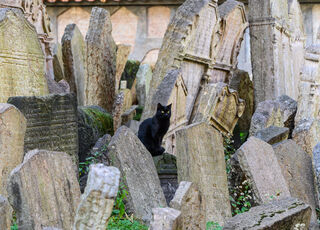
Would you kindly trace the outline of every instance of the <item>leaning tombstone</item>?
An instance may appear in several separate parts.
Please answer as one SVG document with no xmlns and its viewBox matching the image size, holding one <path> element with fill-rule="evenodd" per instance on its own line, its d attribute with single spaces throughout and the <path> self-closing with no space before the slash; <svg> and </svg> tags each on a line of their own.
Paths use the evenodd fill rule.
<svg viewBox="0 0 320 230">
<path fill-rule="evenodd" d="M 30 230 L 41 230 L 43 226 L 54 226 L 63 229 L 72 229 L 75 213 L 80 200 L 80 190 L 78 181 L 74 169 L 75 166 L 71 158 L 68 154 L 60 152 L 53 152 L 45 150 L 34 150 L 27 153 L 22 164 L 21 164 L 12 171 L 8 183 L 8 191 L 9 201 L 16 214 L 18 228 Z"/>
<path fill-rule="evenodd" d="M 221 134 L 216 129 L 205 123 L 197 123 L 186 127 L 177 131 L 177 150 L 176 148 L 177 156 L 178 180 L 180 181 L 189 181 L 194 183 L 198 187 L 201 199 L 201 220 L 199 220 L 201 229 L 205 229 L 206 222 L 212 221 L 217 222 L 222 226 L 225 220 L 231 217 L 231 209 L 229 197 L 227 177 L 225 162 L 224 158 L 223 139 Z"/>
<path fill-rule="evenodd" d="M 109 12 L 105 9 L 94 7 L 92 10 L 88 31 L 85 40 L 86 40 L 87 54 L 87 76 L 85 89 L 86 89 L 85 105 L 98 105 L 110 112 L 112 111 L 112 107 L 116 96 L 115 92 L 116 78 L 116 50 L 117 48 L 112 36 L 112 26 Z"/>
<path fill-rule="evenodd" d="M 37 34 L 34 27 L 26 20 L 21 10 L 10 8 L 0 9 L 0 35 L 0 53 L 7 54 L 0 59 L 0 82 L 1 80 L 0 89 L 1 94 L 0 97 L 0 102 L 5 103 L 10 96 L 18 96 L 22 95 L 26 96 L 39 95 L 44 95 L 49 94 L 47 82 L 45 76 L 45 60 Z"/>
<path fill-rule="evenodd" d="M 81 33 L 77 26 L 74 24 L 69 24 L 65 29 L 64 34 L 61 40 L 62 42 L 62 47 L 64 70 L 64 74 L 65 78 L 69 84 L 71 92 L 75 93 L 77 97 L 78 105 L 83 106 L 85 99 L 85 81 L 87 77 L 87 73 L 86 52 L 85 42 Z"/>
<path fill-rule="evenodd" d="M 38 97 L 12 97 L 8 99 L 8 103 L 15 105 L 27 119 L 27 123 L 26 134 L 24 140 L 24 149 L 25 153 L 34 149 L 45 149 L 53 151 L 61 151 L 65 152 L 71 156 L 75 164 L 78 165 L 78 135 L 77 112 L 77 104 L 75 96 L 72 94 L 53 94 L 48 96 Z M 79 171 L 76 167 L 75 171 Z"/>
<path fill-rule="evenodd" d="M 117 195 L 119 185 L 120 173 L 118 169 L 114 167 L 108 167 L 101 164 L 97 164 L 93 165 L 90 165 L 90 169 L 89 173 L 86 187 L 84 193 L 82 194 L 80 203 L 76 213 L 75 220 L 73 228 L 75 230 L 105 230 L 107 225 L 108 220 L 113 210 L 114 200 Z"/>
<path fill-rule="evenodd" d="M 281 168 L 279 164 L 276 156 L 272 146 L 261 140 L 255 137 L 250 137 L 236 152 L 241 168 L 244 173 L 246 177 L 251 183 L 255 202 L 258 204 L 266 203 L 267 202 L 274 198 L 279 199 L 291 196 L 290 191 L 287 183 L 282 173 Z"/>
<path fill-rule="evenodd" d="M 153 219 L 150 225 L 150 230 L 180 230 L 181 228 L 179 223 L 181 214 L 181 212 L 177 210 L 170 208 L 155 208 L 152 210 L 153 214 Z"/>
<path fill-rule="evenodd" d="M 182 76 L 187 88 L 188 94 L 185 114 L 189 121 L 195 99 L 202 84 L 202 79 L 213 77 L 212 73 L 215 57 L 217 53 L 216 48 L 218 41 L 219 17 L 217 0 L 187 0 L 176 10 L 175 14 L 169 24 L 165 34 L 153 75 L 149 92 L 142 117 L 143 120 L 152 116 L 154 112 L 151 108 L 153 95 L 156 90 L 161 83 L 168 71 L 177 68 L 181 68 Z"/>
<path fill-rule="evenodd" d="M 118 46 L 117 44 L 117 48 L 116 67 L 116 79 L 115 88 L 116 92 L 117 94 L 120 87 L 120 83 L 121 77 L 126 65 L 131 49 L 131 47 L 130 45 L 120 44 Z"/>
<path fill-rule="evenodd" d="M 122 125 L 116 132 L 108 146 L 108 150 L 111 164 L 120 170 L 122 177 L 121 179 L 127 188 L 128 192 L 127 200 L 129 214 L 133 212 L 134 216 L 146 222 L 150 222 L 152 218 L 152 208 L 166 207 L 166 201 L 164 196 L 153 160 L 151 155 L 135 134 L 128 128 Z"/>
<path fill-rule="evenodd" d="M 137 98 L 140 106 L 144 106 L 145 104 L 146 98 L 149 92 L 150 84 L 152 77 L 152 70 L 150 65 L 148 64 L 143 64 L 139 66 L 139 69 L 136 76 L 137 80 L 136 90 L 137 92 Z"/>
</svg>

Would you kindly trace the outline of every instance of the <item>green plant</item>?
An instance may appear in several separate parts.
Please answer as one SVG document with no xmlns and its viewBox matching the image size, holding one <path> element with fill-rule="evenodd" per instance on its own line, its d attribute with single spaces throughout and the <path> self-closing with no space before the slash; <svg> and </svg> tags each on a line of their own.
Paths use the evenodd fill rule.
<svg viewBox="0 0 320 230">
<path fill-rule="evenodd" d="M 136 114 L 133 118 L 133 120 L 140 121 L 143 111 L 144 107 L 140 106 L 136 108 Z"/>
<path fill-rule="evenodd" d="M 206 226 L 206 230 L 222 230 L 223 228 L 224 227 L 220 226 L 220 224 L 216 222 L 207 222 Z"/>
<path fill-rule="evenodd" d="M 16 220 L 17 222 L 15 213 L 14 211 L 12 217 L 11 221 L 11 225 L 10 230 L 18 230 L 18 227 L 16 222 Z"/>
<path fill-rule="evenodd" d="M 79 165 L 79 177 L 83 176 L 84 175 L 88 174 L 90 165 L 93 164 L 98 163 L 98 161 L 97 159 L 101 157 L 103 152 L 106 151 L 107 147 L 107 145 L 104 145 L 100 151 L 97 151 L 93 153 L 88 157 L 87 157 L 85 162 L 80 162 Z"/>
</svg>

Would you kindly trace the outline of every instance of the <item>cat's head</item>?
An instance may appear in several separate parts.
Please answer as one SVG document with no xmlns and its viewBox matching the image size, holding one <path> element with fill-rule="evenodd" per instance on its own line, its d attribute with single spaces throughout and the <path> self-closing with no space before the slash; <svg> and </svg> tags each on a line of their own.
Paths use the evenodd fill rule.
<svg viewBox="0 0 320 230">
<path fill-rule="evenodd" d="M 168 105 L 169 106 L 164 106 L 159 103 L 158 102 L 156 116 L 159 119 L 170 119 L 171 115 L 171 108 L 172 104 Z"/>
</svg>

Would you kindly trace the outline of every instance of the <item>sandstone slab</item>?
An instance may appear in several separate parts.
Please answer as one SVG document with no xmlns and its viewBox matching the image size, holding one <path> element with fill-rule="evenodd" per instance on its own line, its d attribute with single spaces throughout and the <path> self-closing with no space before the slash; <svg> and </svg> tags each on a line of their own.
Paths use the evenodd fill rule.
<svg viewBox="0 0 320 230">
<path fill-rule="evenodd" d="M 179 181 L 189 181 L 194 183 L 198 187 L 201 199 L 201 216 L 199 216 L 201 229 L 204 229 L 206 222 L 211 221 L 217 222 L 222 225 L 227 218 L 231 217 L 231 209 L 230 205 L 226 169 L 224 157 L 223 141 L 222 136 L 216 129 L 205 123 L 198 123 L 186 127 L 178 131 L 177 132 L 176 148 L 177 156 L 178 178 Z"/>
<path fill-rule="evenodd" d="M 201 201 L 199 192 L 195 184 L 191 182 L 181 181 L 173 199 L 172 199 L 170 203 L 170 207 L 180 211 L 181 212 L 180 227 L 183 229 L 188 229 L 201 230 Z"/>
<path fill-rule="evenodd" d="M 7 190 L 6 192 L 7 185 L 7 181 L 9 177 L 11 171 L 17 166 L 22 163 L 24 154 L 24 141 L 27 121 L 23 114 L 14 106 L 9 104 L 0 103 L 0 159 L 0 194 L 7 197 Z"/>
<path fill-rule="evenodd" d="M 181 213 L 180 211 L 170 208 L 156 208 L 152 210 L 153 214 L 153 219 L 150 225 L 150 230 L 177 230 L 181 229 L 179 224 L 179 220 Z"/>
<path fill-rule="evenodd" d="M 33 97 L 12 97 L 8 99 L 8 103 L 15 105 L 27 119 L 27 123 L 26 134 L 24 140 L 24 149 L 25 153 L 34 149 L 45 149 L 53 151 L 63 151 L 70 155 L 77 166 L 78 162 L 78 136 L 77 113 L 77 104 L 75 96 L 72 94 L 59 94 L 53 95 Z"/>
<path fill-rule="evenodd" d="M 139 67 L 139 69 L 136 76 L 137 82 L 136 88 L 137 94 L 137 98 L 140 106 L 144 106 L 146 101 L 146 98 L 149 93 L 150 84 L 152 77 L 152 70 L 150 65 L 148 64 L 141 64 Z"/>
<path fill-rule="evenodd" d="M 259 139 L 254 137 L 250 137 L 236 152 L 242 171 L 244 172 L 246 177 L 251 182 L 255 202 L 259 204 L 265 203 L 269 201 L 270 197 L 274 197 L 278 199 L 290 197 L 290 191 L 287 183 L 282 173 L 281 168 L 278 162 L 277 158 L 271 145 Z"/>
<path fill-rule="evenodd" d="M 6 198 L 0 195 L 0 229 L 6 230 L 4 229 L 10 229 L 11 223 L 11 208 Z"/>
<path fill-rule="evenodd" d="M 271 230 L 290 229 L 295 229 L 295 227 L 303 225 L 301 229 L 309 229 L 310 220 L 311 214 L 311 208 L 307 205 L 295 198 L 287 198 L 280 200 L 275 200 L 269 203 L 259 206 L 251 208 L 249 212 L 239 214 L 232 218 L 228 220 L 226 224 L 223 229 L 227 230 L 244 229 L 260 230 L 265 229 Z"/>
<path fill-rule="evenodd" d="M 62 43 L 62 47 L 64 70 L 64 74 L 65 78 L 69 84 L 71 92 L 75 93 L 77 96 L 78 105 L 83 106 L 85 102 L 85 81 L 87 78 L 87 67 L 86 58 L 87 60 L 85 42 L 81 33 L 76 24 L 69 24 L 65 29 L 64 34 L 61 41 Z"/>
<path fill-rule="evenodd" d="M 17 224 L 19 229 L 33 230 L 41 230 L 43 226 L 54 226 L 63 229 L 72 229 L 75 213 L 80 200 L 80 190 L 76 175 L 74 170 L 75 166 L 71 158 L 68 154 L 60 152 L 52 152 L 44 150 L 34 150 L 27 153 L 22 164 L 17 167 L 11 172 L 8 187 L 9 201 L 15 212 L 17 217 Z"/>
<path fill-rule="evenodd" d="M 63 79 L 64 79 L 64 70 L 62 54 L 62 47 L 60 43 L 59 43 L 57 44 L 56 44 L 53 50 L 53 66 L 54 76 L 54 80 L 58 82 Z"/>
<path fill-rule="evenodd" d="M 215 84 L 207 84 L 200 92 L 194 107 L 191 118 L 192 123 L 202 122 L 205 121 L 226 135 L 232 135 L 233 131 L 238 120 L 242 115 L 245 109 L 245 102 L 241 99 L 236 91 L 229 89 L 228 85 L 224 83 L 219 83 Z"/>
<path fill-rule="evenodd" d="M 112 212 L 113 208 L 114 200 L 117 195 L 119 186 L 120 172 L 117 168 L 113 167 L 107 167 L 102 164 L 94 164 L 96 165 L 91 165 L 88 177 L 87 184 L 76 213 L 74 225 L 73 230 L 89 230 L 93 229 L 100 230 L 105 230 L 107 225 L 108 220 Z"/>
<path fill-rule="evenodd" d="M 292 140 L 286 140 L 273 146 L 276 155 L 282 171 L 282 175 L 283 175 L 289 187 L 289 190 L 292 196 L 297 198 L 304 202 L 312 208 L 312 220 L 316 222 L 316 209 L 319 208 L 319 202 L 318 195 L 313 167 L 312 158 L 304 151 Z"/>
<path fill-rule="evenodd" d="M 108 147 L 111 164 L 112 165 L 119 168 L 121 172 L 123 182 L 124 182 L 128 190 L 128 194 L 127 198 L 129 211 L 133 213 L 136 217 L 150 223 L 152 216 L 152 208 L 166 207 L 166 202 L 154 164 L 151 155 L 138 138 L 129 128 L 122 126 L 117 131 L 113 137 Z"/>
<path fill-rule="evenodd" d="M 88 31 L 85 40 L 86 40 L 87 54 L 87 72 L 88 74 L 86 82 L 86 100 L 85 105 L 98 105 L 110 112 L 112 111 L 112 107 L 116 96 L 115 92 L 116 78 L 116 50 L 117 48 L 112 36 L 112 26 L 109 12 L 105 9 L 94 7 L 92 10 Z"/>
<path fill-rule="evenodd" d="M 116 92 L 117 94 L 120 87 L 120 82 L 122 74 L 124 70 L 131 50 L 131 46 L 130 45 L 120 44 L 118 45 L 117 46 L 116 66 L 116 77 L 115 88 Z"/>
<path fill-rule="evenodd" d="M 250 129 L 250 136 L 255 135 L 256 132 L 260 130 L 268 127 L 272 125 L 280 127 L 288 127 L 292 131 L 294 124 L 294 120 L 297 110 L 297 102 L 291 98 L 285 95 L 283 95 L 273 100 L 269 100 L 259 103 L 252 117 Z"/>
<path fill-rule="evenodd" d="M 284 140 L 288 139 L 289 133 L 289 128 L 284 127 L 270 126 L 268 128 L 262 129 L 256 132 L 255 137 L 256 137 L 262 140 L 267 143 L 272 145 L 280 142 Z"/>
<path fill-rule="evenodd" d="M 45 73 L 45 58 L 35 29 L 25 18 L 21 10 L 10 8 L 2 8 L 0 11 L 0 32 L 2 35 L 0 39 L 0 53 L 5 54 L 0 60 L 0 82 L 1 80 L 0 89 L 1 94 L 0 97 L 0 102 L 5 103 L 10 96 L 20 96 L 45 95 L 49 93 Z"/>
</svg>

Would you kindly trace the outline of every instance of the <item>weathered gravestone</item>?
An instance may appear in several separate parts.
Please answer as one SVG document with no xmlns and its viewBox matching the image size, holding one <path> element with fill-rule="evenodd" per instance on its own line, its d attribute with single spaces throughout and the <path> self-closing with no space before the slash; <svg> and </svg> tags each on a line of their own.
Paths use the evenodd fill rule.
<svg viewBox="0 0 320 230">
<path fill-rule="evenodd" d="M 112 212 L 113 208 L 114 200 L 117 195 L 119 185 L 120 173 L 118 169 L 114 167 L 107 167 L 101 164 L 90 165 L 90 169 L 89 173 L 86 187 L 81 199 L 79 206 L 76 213 L 75 220 L 73 228 L 75 230 L 105 230 L 107 225 L 108 220 Z"/>
<path fill-rule="evenodd" d="M 212 221 L 217 222 L 222 226 L 227 218 L 231 217 L 231 209 L 229 197 L 226 168 L 224 157 L 223 140 L 222 136 L 216 129 L 205 123 L 198 123 L 186 127 L 178 131 L 177 132 L 176 148 L 177 156 L 178 178 L 179 181 L 189 181 L 194 183 L 198 187 L 201 200 L 201 214 L 199 217 L 199 224 L 201 229 L 205 229 L 206 222 Z"/>
<path fill-rule="evenodd" d="M 272 100 L 281 95 L 285 94 L 296 100 L 298 97 L 299 73 L 299 65 L 301 68 L 301 54 L 303 54 L 303 48 L 299 43 L 300 36 L 293 34 L 290 24 L 289 13 L 293 14 L 294 10 L 297 5 L 288 4 L 288 0 L 268 0 L 264 1 L 256 0 L 249 0 L 249 15 L 250 27 L 252 64 L 254 80 L 255 98 L 256 105 L 261 102 L 267 100 Z M 299 26 L 302 22 L 300 18 Z M 296 23 L 290 23 L 294 25 Z"/>
<path fill-rule="evenodd" d="M 236 90 L 239 94 L 239 98 L 243 99 L 245 103 L 245 109 L 242 115 L 239 119 L 237 125 L 238 123 L 239 129 L 240 131 L 245 132 L 249 131 L 250 127 L 251 120 L 254 112 L 254 93 L 253 82 L 251 81 L 248 73 L 244 71 L 240 70 L 235 70 L 230 80 L 229 81 L 229 85 L 230 89 Z"/>
<path fill-rule="evenodd" d="M 280 142 L 284 140 L 288 139 L 289 133 L 289 128 L 284 127 L 270 126 L 266 128 L 260 130 L 255 133 L 255 137 L 256 137 L 262 140 L 267 143 L 272 145 Z"/>
<path fill-rule="evenodd" d="M 0 229 L 7 230 L 5 229 L 10 229 L 11 224 L 12 214 L 10 210 L 11 210 L 11 208 L 6 198 L 0 195 Z"/>
<path fill-rule="evenodd" d="M 71 158 L 68 154 L 60 152 L 52 152 L 44 150 L 34 150 L 27 153 L 22 164 L 17 167 L 11 172 L 8 184 L 9 201 L 15 212 L 17 217 L 17 224 L 19 229 L 32 230 L 41 230 L 43 226 L 54 226 L 63 229 L 72 229 L 74 218 L 80 199 L 80 189 L 74 169 L 75 166 Z"/>
<path fill-rule="evenodd" d="M 310 220 L 311 214 L 311 208 L 307 205 L 295 198 L 288 198 L 284 199 L 278 200 L 273 200 L 272 202 L 255 207 L 251 208 L 250 211 L 240 214 L 239 214 L 228 220 L 224 228 L 222 229 L 228 230 L 243 229 L 262 230 L 266 229 L 270 230 L 291 229 L 309 229 Z"/>
<path fill-rule="evenodd" d="M 113 123 L 113 128 L 115 132 L 121 126 L 122 122 L 121 117 L 124 106 L 125 101 L 124 103 L 125 97 L 123 90 L 122 92 L 119 92 L 116 97 L 114 102 L 112 111 Z"/>
<path fill-rule="evenodd" d="M 250 135 L 255 135 L 256 132 L 267 127 L 272 126 L 285 127 L 289 128 L 291 133 L 294 126 L 294 119 L 296 114 L 297 108 L 297 102 L 291 98 L 285 95 L 283 95 L 273 100 L 269 100 L 261 102 L 258 104 L 257 108 L 252 117 L 250 129 Z"/>
<path fill-rule="evenodd" d="M 211 83 L 224 82 L 228 82 L 233 73 L 237 66 L 237 57 L 240 51 L 241 43 L 243 39 L 244 33 L 249 24 L 247 18 L 244 5 L 243 3 L 233 0 L 228 0 L 219 6 L 219 14 L 221 18 L 221 26 L 220 30 L 221 36 L 219 40 L 214 67 L 209 80 Z"/>
<path fill-rule="evenodd" d="M 217 83 L 215 84 L 208 84 L 201 90 L 194 107 L 191 118 L 192 123 L 202 122 L 204 121 L 208 123 L 226 135 L 232 135 L 235 126 L 238 120 L 242 115 L 245 109 L 245 104 L 243 100 L 239 98 L 238 94 L 236 91 L 229 89 L 228 85 L 224 83 Z"/>
<path fill-rule="evenodd" d="M 191 182 L 181 181 L 175 195 L 173 199 L 170 203 L 170 207 L 180 211 L 181 213 L 180 221 L 180 225 L 181 229 L 201 230 L 201 201 L 199 192 L 196 185 Z"/>
<path fill-rule="evenodd" d="M 0 52 L 1 56 L 0 61 L 0 102 L 5 103 L 10 96 L 17 96 L 22 95 L 26 96 L 39 95 L 44 95 L 49 94 L 47 82 L 45 76 L 45 60 L 37 34 L 34 27 L 26 20 L 21 10 L 10 8 L 0 9 L 0 35 Z"/>
<path fill-rule="evenodd" d="M 250 181 L 252 188 L 255 202 L 258 204 L 261 204 L 269 201 L 270 197 L 280 198 L 289 197 L 290 193 L 288 185 L 282 173 L 281 168 L 278 162 L 277 158 L 271 145 L 255 137 L 250 137 L 237 151 L 236 153 L 242 170 L 245 174 L 246 178 Z"/>
<path fill-rule="evenodd" d="M 55 45 L 53 49 L 53 63 L 54 79 L 57 83 L 58 82 L 63 79 L 64 79 L 64 70 L 62 54 L 62 47 L 60 43 L 59 43 Z"/>
<path fill-rule="evenodd" d="M 7 190 L 6 192 L 7 184 L 7 180 L 11 171 L 18 165 L 23 161 L 24 152 L 23 148 L 24 144 L 24 140 L 27 122 L 24 116 L 15 106 L 8 104 L 0 103 L 0 173 L 0 194 L 7 197 Z"/>
<path fill-rule="evenodd" d="M 62 48 L 64 68 L 64 74 L 65 78 L 69 84 L 71 93 L 72 91 L 77 97 L 78 105 L 83 106 L 85 101 L 85 80 L 87 79 L 86 46 L 82 35 L 76 24 L 69 24 L 65 29 L 65 31 L 61 41 L 62 43 Z"/>
<path fill-rule="evenodd" d="M 319 195 L 320 187 L 320 142 L 314 147 L 313 152 L 314 168 L 315 170 L 316 178 L 318 193 L 318 197 L 320 194 Z"/>
<path fill-rule="evenodd" d="M 188 120 L 190 116 L 192 108 L 200 87 L 201 81 L 205 76 L 209 76 L 212 72 L 215 58 L 218 34 L 218 23 L 219 19 L 217 5 L 217 0 L 186 0 L 177 10 L 169 24 L 166 32 L 163 41 L 153 75 L 150 88 L 142 118 L 145 119 L 152 116 L 154 112 L 151 108 L 153 95 L 155 91 L 161 83 L 167 72 L 174 68 L 181 68 L 182 76 L 188 91 L 187 103 L 185 113 Z"/>
<path fill-rule="evenodd" d="M 22 0 L 2 0 L 0 3 L 0 8 L 4 8 L 13 7 L 22 9 Z"/>
<path fill-rule="evenodd" d="M 153 160 L 151 155 L 138 138 L 129 128 L 122 126 L 117 131 L 113 137 L 108 147 L 111 164 L 119 168 L 122 176 L 122 180 L 125 184 L 128 190 L 128 194 L 127 198 L 129 212 L 134 213 L 135 217 L 139 218 L 146 222 L 150 222 L 152 217 L 152 208 L 166 207 L 166 201 L 164 196 Z"/>
<path fill-rule="evenodd" d="M 286 140 L 273 146 L 273 148 L 277 158 L 282 171 L 282 175 L 283 175 L 289 187 L 290 192 L 292 197 L 298 198 L 302 201 L 309 205 L 312 209 L 312 220 L 316 222 L 316 211 L 319 207 L 319 202 L 318 195 L 313 167 L 312 162 L 312 158 L 297 145 L 294 141 L 290 140 Z"/>
<path fill-rule="evenodd" d="M 86 93 L 85 105 L 98 105 L 110 112 L 112 111 L 112 107 L 116 96 L 115 92 L 116 78 L 116 45 L 112 37 L 112 26 L 109 12 L 105 9 L 94 7 L 92 10 L 88 31 L 86 36 L 87 56 L 87 70 L 86 89 L 85 95 Z"/>
<path fill-rule="evenodd" d="M 149 92 L 150 84 L 152 77 L 152 70 L 150 65 L 148 64 L 143 64 L 139 66 L 139 69 L 136 76 L 137 82 L 136 89 L 138 102 L 140 106 L 144 106 L 145 104 L 146 98 Z"/>
<path fill-rule="evenodd" d="M 122 74 L 124 70 L 131 50 L 131 46 L 130 45 L 120 44 L 118 45 L 117 46 L 116 66 L 116 72 L 115 93 L 118 93 L 118 91 L 120 87 L 120 81 Z"/>
<path fill-rule="evenodd" d="M 26 134 L 24 140 L 24 149 L 25 153 L 34 149 L 42 149 L 65 152 L 72 157 L 73 162 L 78 166 L 78 136 L 77 113 L 77 104 L 75 96 L 72 94 L 62 94 L 58 95 L 51 95 L 40 97 L 12 97 L 8 99 L 8 103 L 15 105 L 27 119 L 27 125 Z"/>
<path fill-rule="evenodd" d="M 179 230 L 181 229 L 180 224 L 180 220 L 181 212 L 177 210 L 170 208 L 155 208 L 152 210 L 153 214 L 153 219 L 150 225 L 150 230 Z"/>
</svg>

